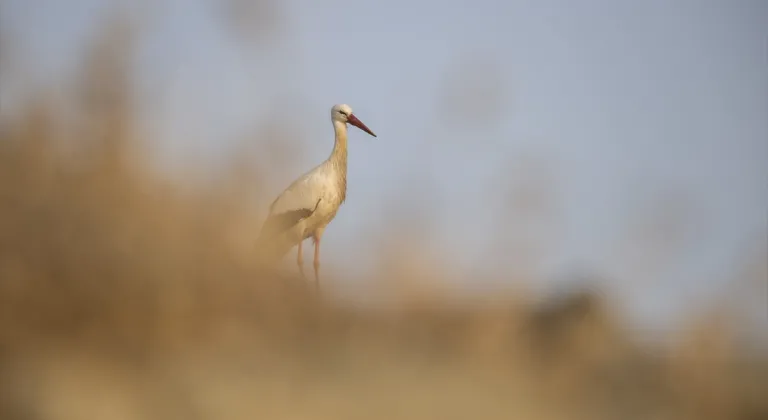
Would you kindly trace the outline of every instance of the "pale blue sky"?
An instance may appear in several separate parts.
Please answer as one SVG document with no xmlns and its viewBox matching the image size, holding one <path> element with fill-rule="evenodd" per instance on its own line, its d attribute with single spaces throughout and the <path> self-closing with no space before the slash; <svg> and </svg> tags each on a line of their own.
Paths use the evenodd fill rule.
<svg viewBox="0 0 768 420">
<path fill-rule="evenodd" d="M 404 196 L 411 200 L 397 207 L 432 209 L 435 241 L 462 254 L 450 259 L 471 268 L 492 247 L 488 242 L 501 224 L 507 233 L 531 230 L 545 254 L 539 283 L 548 287 L 574 268 L 586 267 L 604 277 L 608 290 L 628 302 L 628 308 L 645 319 L 667 322 L 666 316 L 708 301 L 729 288 L 728 279 L 749 250 L 765 252 L 768 222 L 768 2 L 762 0 L 712 1 L 531 1 L 335 1 L 281 0 L 264 25 L 275 25 L 277 33 L 253 32 L 252 44 L 241 42 L 219 22 L 214 0 L 141 2 L 148 18 L 139 53 L 142 111 L 158 152 L 171 166 L 215 162 L 235 145 L 236 137 L 272 114 L 291 124 L 305 150 L 299 163 L 282 174 L 275 191 L 329 154 L 333 137 L 327 108 L 344 101 L 380 136 L 373 140 L 359 131 L 351 134 L 349 199 L 323 240 L 326 265 L 348 266 L 351 254 L 369 262 L 373 252 L 364 234 L 394 221 L 392 201 Z M 115 0 L 53 1 L 5 0 L 0 7 L 1 36 L 13 36 L 15 59 L 0 94 L 4 112 L 9 112 L 27 88 L 41 84 L 61 89 L 78 56 L 79 43 L 95 30 L 91 23 Z M 557 214 L 539 223 L 498 216 L 504 185 L 527 180 L 530 166 L 542 168 L 553 183 Z M 680 229 L 679 244 L 644 261 L 632 229 L 640 229 L 658 197 L 681 197 L 686 214 L 671 229 Z M 462 103 L 449 102 L 473 86 L 483 92 Z M 751 303 L 764 317 L 768 291 Z M 358 287 L 362 277 L 351 277 L 343 287 Z M 453 79 L 453 96 L 445 95 Z M 462 70 L 475 79 L 460 79 Z M 423 190 L 420 199 L 410 193 Z"/>
</svg>

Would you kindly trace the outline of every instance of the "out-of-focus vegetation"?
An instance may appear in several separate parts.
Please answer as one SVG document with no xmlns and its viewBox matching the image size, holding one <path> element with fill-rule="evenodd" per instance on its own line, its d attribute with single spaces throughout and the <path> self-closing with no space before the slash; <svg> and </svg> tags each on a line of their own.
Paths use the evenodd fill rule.
<svg viewBox="0 0 768 420">
<path fill-rule="evenodd" d="M 127 103 L 131 87 L 121 58 L 122 37 L 97 45 L 83 67 L 83 82 L 65 109 L 42 96 L 23 111 L 1 121 L 0 134 L 0 419 L 469 419 L 630 419 L 753 420 L 768 418 L 768 360 L 735 338 L 727 324 L 709 316 L 664 346 L 637 342 L 620 315 L 600 293 L 576 292 L 535 305 L 516 295 L 462 306 L 424 290 L 406 295 L 388 310 L 357 308 L 315 295 L 297 279 L 279 279 L 259 274 L 249 258 L 259 219 L 241 193 L 246 178 L 250 189 L 258 186 L 238 172 L 216 184 L 199 187 L 172 183 L 151 169 L 151 158 L 135 134 L 136 123 Z M 390 260 L 384 281 L 400 284 L 423 284 L 424 277 L 440 277 Z"/>
</svg>

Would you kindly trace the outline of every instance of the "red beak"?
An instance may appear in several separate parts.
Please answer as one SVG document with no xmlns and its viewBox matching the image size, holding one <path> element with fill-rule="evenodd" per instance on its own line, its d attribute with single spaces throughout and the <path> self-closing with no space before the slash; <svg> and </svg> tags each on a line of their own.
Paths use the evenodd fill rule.
<svg viewBox="0 0 768 420">
<path fill-rule="evenodd" d="M 366 132 L 374 137 L 377 137 L 368 127 L 355 116 L 351 114 L 347 118 L 349 123 L 357 127 Z"/>
</svg>

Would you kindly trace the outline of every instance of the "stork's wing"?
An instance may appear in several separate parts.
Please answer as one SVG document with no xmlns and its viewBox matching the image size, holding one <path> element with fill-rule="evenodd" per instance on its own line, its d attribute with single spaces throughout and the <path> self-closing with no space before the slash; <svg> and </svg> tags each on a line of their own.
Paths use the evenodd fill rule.
<svg viewBox="0 0 768 420">
<path fill-rule="evenodd" d="M 309 216 L 316 210 L 320 200 L 319 196 L 312 186 L 311 178 L 303 178 L 298 180 L 289 187 L 283 193 L 279 195 L 271 205 L 269 215 L 263 225 L 259 237 L 265 239 L 288 229 L 303 219 Z"/>
</svg>

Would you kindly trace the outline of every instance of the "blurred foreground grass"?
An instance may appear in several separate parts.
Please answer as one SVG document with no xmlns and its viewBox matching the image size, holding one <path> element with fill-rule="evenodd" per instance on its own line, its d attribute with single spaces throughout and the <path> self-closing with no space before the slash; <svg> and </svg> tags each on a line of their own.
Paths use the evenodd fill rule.
<svg viewBox="0 0 768 420">
<path fill-rule="evenodd" d="M 98 56 L 87 68 L 83 95 L 71 101 L 85 111 L 87 124 L 74 123 L 60 107 L 42 99 L 0 125 L 0 419 L 504 419 L 768 419 L 768 361 L 733 339 L 727 327 L 705 320 L 665 346 L 637 342 L 620 318 L 598 294 L 582 292 L 534 306 L 517 295 L 485 304 L 460 306 L 435 298 L 403 301 L 388 311 L 357 309 L 306 293 L 299 280 L 277 279 L 258 274 L 248 256 L 260 222 L 237 192 L 243 187 L 230 179 L 206 188 L 184 188 L 155 173 L 131 129 L 135 126 L 115 71 L 123 67 L 98 65 L 108 58 Z M 399 283 L 424 274 L 397 270 L 386 274 Z"/>
</svg>

